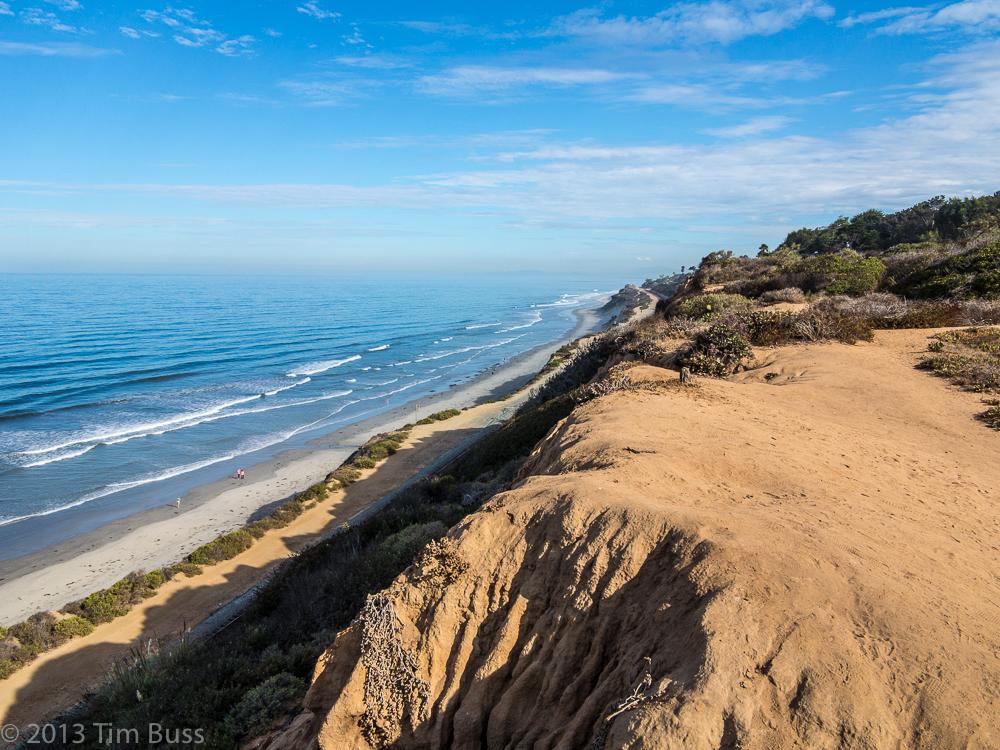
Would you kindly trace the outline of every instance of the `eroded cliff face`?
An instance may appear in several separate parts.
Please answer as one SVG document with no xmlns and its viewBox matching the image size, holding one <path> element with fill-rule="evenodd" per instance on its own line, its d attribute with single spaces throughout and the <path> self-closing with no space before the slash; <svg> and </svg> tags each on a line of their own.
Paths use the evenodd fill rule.
<svg viewBox="0 0 1000 750">
<path fill-rule="evenodd" d="M 908 338 L 881 338 L 877 345 L 799 347 L 774 353 L 768 382 L 699 381 L 696 387 L 615 393 L 580 407 L 538 446 L 515 488 L 493 499 L 430 549 L 338 637 L 319 664 L 302 713 L 287 728 L 256 744 L 268 748 L 983 748 L 998 747 L 1000 652 L 998 593 L 997 435 L 972 421 L 973 403 L 908 367 Z M 633 379 L 656 382 L 676 375 L 641 366 Z"/>
</svg>

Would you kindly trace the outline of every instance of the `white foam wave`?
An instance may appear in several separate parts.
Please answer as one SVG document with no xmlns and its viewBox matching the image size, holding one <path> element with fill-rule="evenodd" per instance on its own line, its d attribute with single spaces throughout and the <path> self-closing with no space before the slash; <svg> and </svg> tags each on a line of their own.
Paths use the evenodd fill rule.
<svg viewBox="0 0 1000 750">
<path fill-rule="evenodd" d="M 141 432 L 146 433 L 173 425 L 213 415 L 237 405 L 256 400 L 260 396 L 247 396 L 221 403 L 199 411 L 180 414 L 164 420 L 125 426 L 113 430 L 95 433 L 79 437 L 56 444 L 34 448 L 20 452 L 21 455 L 43 455 L 66 448 L 93 442 L 97 443 L 110 441 Z"/>
<path fill-rule="evenodd" d="M 377 346 L 368 349 L 367 352 L 376 352 L 386 350 L 390 348 L 390 344 L 385 344 Z"/>
<path fill-rule="evenodd" d="M 311 377 L 305 377 L 305 378 L 296 382 L 295 383 L 264 392 L 264 395 L 269 397 L 276 395 L 281 392 L 289 390 L 298 386 L 303 385 L 311 381 Z"/>
<path fill-rule="evenodd" d="M 302 399 L 280 404 L 272 404 L 264 407 L 244 409 L 202 416 L 194 417 L 185 422 L 173 421 L 168 425 L 153 430 L 141 431 L 130 434 L 124 434 L 113 439 L 82 439 L 70 445 L 81 445 L 92 443 L 82 450 L 57 455 L 45 460 L 22 465 L 23 469 L 74 458 L 87 452 L 98 445 L 115 445 L 146 437 L 158 436 L 166 433 L 189 428 L 218 420 L 305 405 L 350 395 L 353 390 L 343 390 L 307 399 Z M 261 397 L 253 397 L 249 400 L 257 401 Z"/>
<path fill-rule="evenodd" d="M 315 375 L 341 366 L 347 363 L 361 359 L 361 355 L 357 354 L 341 359 L 321 361 L 307 364 L 298 369 L 287 373 L 288 377 L 293 377 L 305 375 Z"/>
<path fill-rule="evenodd" d="M 176 477 L 259 450 L 281 443 L 302 432 L 323 423 L 357 401 L 352 401 L 344 404 L 334 411 L 306 424 L 285 432 L 278 433 L 245 443 L 234 450 L 200 461 L 174 467 L 130 481 L 113 483 L 70 502 L 56 507 L 33 513 L 0 520 L 0 527 L 36 517 L 47 516 L 82 505 L 115 493 Z"/>
<path fill-rule="evenodd" d="M 529 322 L 504 328 L 499 330 L 498 333 L 502 333 L 529 328 L 541 322 L 543 320 L 541 313 L 536 311 L 533 318 Z"/>
<path fill-rule="evenodd" d="M 495 321 L 497 322 L 469 325 L 465 326 L 465 330 L 470 330 L 499 326 L 503 324 L 499 321 Z"/>
<path fill-rule="evenodd" d="M 97 446 L 97 444 L 92 444 L 77 450 L 64 453 L 58 453 L 55 455 L 28 463 L 20 464 L 20 468 L 33 468 L 64 460 L 71 459 L 85 454 Z"/>
</svg>

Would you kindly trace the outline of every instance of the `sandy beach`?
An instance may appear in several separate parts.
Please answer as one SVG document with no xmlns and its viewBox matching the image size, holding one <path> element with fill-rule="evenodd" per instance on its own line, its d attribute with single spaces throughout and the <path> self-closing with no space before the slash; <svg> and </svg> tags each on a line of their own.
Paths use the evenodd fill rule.
<svg viewBox="0 0 1000 750">
<path fill-rule="evenodd" d="M 36 552 L 0 563 L 0 624 L 9 625 L 41 610 L 53 610 L 109 585 L 134 570 L 149 570 L 175 562 L 197 547 L 253 518 L 256 513 L 319 481 L 370 436 L 443 409 L 462 408 L 510 394 L 534 376 L 558 346 L 598 328 L 608 316 L 591 310 L 579 312 L 577 326 L 565 339 L 525 353 L 463 385 L 433 397 L 426 398 L 313 440 L 315 448 L 309 451 L 291 451 L 247 468 L 244 482 L 226 478 L 198 488 L 181 498 L 180 511 L 171 503 L 127 517 Z M 505 407 L 494 402 L 490 408 L 473 412 L 469 417 L 478 428 L 499 417 Z M 443 427 L 459 429 L 451 420 Z"/>
</svg>

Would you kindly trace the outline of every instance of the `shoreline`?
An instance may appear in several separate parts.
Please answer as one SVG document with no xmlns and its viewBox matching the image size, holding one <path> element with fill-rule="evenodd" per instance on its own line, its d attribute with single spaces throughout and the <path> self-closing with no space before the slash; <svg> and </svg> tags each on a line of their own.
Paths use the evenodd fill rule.
<svg viewBox="0 0 1000 750">
<path fill-rule="evenodd" d="M 141 510 L 73 536 L 56 541 L 0 563 L 0 626 L 15 623 L 38 611 L 54 610 L 110 585 L 134 570 L 148 570 L 174 563 L 199 546 L 254 519 L 263 510 L 320 481 L 371 436 L 446 408 L 468 408 L 511 395 L 532 381 L 559 346 L 606 327 L 612 315 L 600 308 L 577 309 L 577 326 L 557 341 L 528 350 L 442 393 L 424 397 L 310 440 L 311 448 L 285 451 L 248 467 L 246 482 L 225 478 L 196 487 L 181 498 L 181 512 L 171 505 Z"/>
</svg>

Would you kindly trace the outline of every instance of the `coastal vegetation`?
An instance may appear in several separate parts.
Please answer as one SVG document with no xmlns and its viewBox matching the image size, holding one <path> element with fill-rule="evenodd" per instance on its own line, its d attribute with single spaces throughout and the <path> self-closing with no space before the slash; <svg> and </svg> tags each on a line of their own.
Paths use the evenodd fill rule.
<svg viewBox="0 0 1000 750">
<path fill-rule="evenodd" d="M 444 421 L 453 417 L 457 416 L 462 413 L 460 409 L 451 408 L 445 410 L 439 411 L 419 420 L 416 424 L 421 425 L 431 424 L 435 422 Z"/>
</svg>

